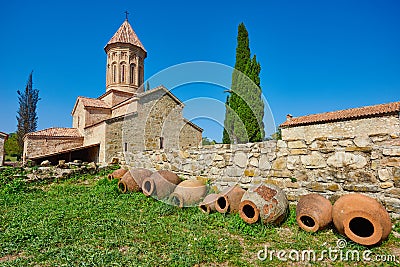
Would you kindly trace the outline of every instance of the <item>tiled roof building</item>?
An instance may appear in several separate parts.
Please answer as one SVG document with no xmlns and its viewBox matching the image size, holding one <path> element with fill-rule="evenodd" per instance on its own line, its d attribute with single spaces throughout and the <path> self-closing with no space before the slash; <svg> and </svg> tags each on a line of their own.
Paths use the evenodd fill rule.
<svg viewBox="0 0 400 267">
<path fill-rule="evenodd" d="M 104 48 L 107 55 L 106 76 L 106 92 L 97 98 L 78 96 L 72 111 L 73 122 L 71 128 L 50 128 L 27 134 L 24 138 L 24 161 L 31 160 L 39 162 L 45 159 L 50 160 L 55 165 L 59 159 L 69 160 L 78 159 L 85 161 L 93 161 L 105 163 L 109 162 L 114 158 L 120 157 L 122 153 L 131 151 L 166 148 L 196 146 L 201 143 L 203 129 L 183 118 L 182 113 L 183 103 L 166 88 L 162 86 L 146 91 L 143 90 L 144 73 L 144 63 L 147 53 L 143 45 L 126 19 Z"/>
<path fill-rule="evenodd" d="M 392 103 L 361 107 L 310 115 L 295 117 L 287 114 L 287 120 L 280 125 L 282 132 L 282 139 L 287 140 L 303 139 L 310 141 L 320 138 L 326 138 L 339 139 L 357 136 L 362 136 L 366 137 L 381 134 L 398 134 L 398 130 L 400 126 L 399 113 L 400 115 L 400 102 L 394 102 Z"/>
</svg>

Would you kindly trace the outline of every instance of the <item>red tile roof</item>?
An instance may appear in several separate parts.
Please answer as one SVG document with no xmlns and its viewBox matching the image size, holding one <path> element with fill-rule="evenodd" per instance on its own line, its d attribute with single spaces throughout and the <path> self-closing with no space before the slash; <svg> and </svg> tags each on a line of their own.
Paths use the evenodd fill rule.
<svg viewBox="0 0 400 267">
<path fill-rule="evenodd" d="M 104 108 L 110 108 L 112 107 L 105 102 L 105 101 L 97 99 L 84 97 L 80 96 L 77 98 L 82 101 L 83 105 L 86 107 Z"/>
<path fill-rule="evenodd" d="M 0 131 L 0 136 L 7 137 L 8 137 L 8 134 L 1 132 Z"/>
<path fill-rule="evenodd" d="M 108 45 L 115 43 L 126 43 L 134 45 L 141 48 L 142 49 L 146 52 L 146 50 L 131 26 L 127 20 L 124 21 L 124 22 L 117 31 L 107 44 Z"/>
<path fill-rule="evenodd" d="M 349 109 L 336 111 L 310 115 L 292 118 L 280 125 L 282 128 L 289 127 L 304 125 L 324 123 L 338 121 L 357 119 L 371 117 L 375 117 L 390 114 L 395 114 L 400 112 L 400 102 L 392 102 L 394 103 L 383 104 Z"/>
<path fill-rule="evenodd" d="M 83 138 L 83 136 L 79 133 L 78 129 L 74 128 L 50 128 L 46 129 L 29 133 L 24 136 L 26 136 L 55 137 L 62 137 L 79 138 Z"/>
</svg>

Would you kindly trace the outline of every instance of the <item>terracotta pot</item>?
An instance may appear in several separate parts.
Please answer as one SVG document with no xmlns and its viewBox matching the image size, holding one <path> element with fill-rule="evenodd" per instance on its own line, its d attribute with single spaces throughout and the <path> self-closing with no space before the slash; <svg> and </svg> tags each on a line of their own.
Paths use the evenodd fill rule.
<svg viewBox="0 0 400 267">
<path fill-rule="evenodd" d="M 237 213 L 239 210 L 239 206 L 243 195 L 246 191 L 239 186 L 237 185 L 235 186 L 229 187 L 222 191 L 215 204 L 215 207 L 217 211 L 221 213 L 225 213 L 229 211 L 231 213 Z"/>
<path fill-rule="evenodd" d="M 207 214 L 208 214 L 216 210 L 215 205 L 215 203 L 217 199 L 219 196 L 219 194 L 208 194 L 204 199 L 199 205 L 199 209 L 203 212 Z"/>
<path fill-rule="evenodd" d="M 122 193 L 133 192 L 137 192 L 141 190 L 141 187 L 138 185 L 141 185 L 143 180 L 146 178 L 150 177 L 152 175 L 152 171 L 142 168 L 135 168 L 125 173 L 125 174 L 120 180 L 118 183 L 118 187 Z"/>
<path fill-rule="evenodd" d="M 241 202 L 239 206 L 239 214 L 242 219 L 247 223 L 251 224 L 257 222 L 259 218 L 264 224 L 270 223 L 276 225 L 282 222 L 285 218 L 287 214 L 288 210 L 288 202 L 285 194 L 278 186 L 271 184 L 267 184 L 265 183 L 258 186 L 253 187 L 246 191 L 243 196 Z"/>
<path fill-rule="evenodd" d="M 196 180 L 185 180 L 178 185 L 175 189 L 173 193 L 170 195 L 169 200 L 172 204 L 180 207 L 184 207 L 192 206 L 200 204 L 199 203 L 206 193 L 207 189 L 206 185 L 200 181 Z"/>
<path fill-rule="evenodd" d="M 174 173 L 170 171 L 164 170 L 159 171 L 155 172 L 149 177 L 143 180 L 142 184 L 142 188 L 143 192 L 146 196 L 156 196 L 159 200 L 169 196 L 173 192 L 175 188 L 182 180 Z"/>
<path fill-rule="evenodd" d="M 392 228 L 392 225 L 390 217 L 388 213 L 382 205 L 376 200 L 368 196 L 356 193 L 345 195 L 337 200 L 333 206 L 332 213 L 333 222 L 339 233 L 346 236 L 353 241 L 362 245 L 373 245 L 379 243 L 387 238 Z"/>
<path fill-rule="evenodd" d="M 310 232 L 315 232 L 327 226 L 332 220 L 332 205 L 329 200 L 321 195 L 317 194 L 309 194 L 303 196 L 300 198 L 296 207 L 296 220 L 299 226 L 304 230 Z"/>
<path fill-rule="evenodd" d="M 123 175 L 128 171 L 124 169 L 120 169 L 113 171 L 110 175 L 109 173 L 107 177 L 111 182 L 111 180 L 116 179 L 120 179 L 124 176 Z"/>
</svg>

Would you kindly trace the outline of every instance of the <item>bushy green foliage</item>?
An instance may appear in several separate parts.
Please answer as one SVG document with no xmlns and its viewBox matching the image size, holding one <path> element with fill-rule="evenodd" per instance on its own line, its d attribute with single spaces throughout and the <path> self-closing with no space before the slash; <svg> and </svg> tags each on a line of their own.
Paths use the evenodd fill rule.
<svg viewBox="0 0 400 267">
<path fill-rule="evenodd" d="M 12 133 L 10 134 L 9 134 L 8 138 L 4 144 L 5 154 L 8 156 L 13 157 L 17 157 L 17 159 L 19 159 L 21 154 L 22 154 L 21 148 L 19 146 L 18 141 L 18 137 L 16 133 Z"/>
</svg>

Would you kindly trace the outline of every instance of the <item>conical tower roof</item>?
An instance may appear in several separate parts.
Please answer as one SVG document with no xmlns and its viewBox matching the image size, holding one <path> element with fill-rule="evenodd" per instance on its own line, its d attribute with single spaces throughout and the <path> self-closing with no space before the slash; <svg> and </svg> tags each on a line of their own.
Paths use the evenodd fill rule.
<svg viewBox="0 0 400 267">
<path fill-rule="evenodd" d="M 146 50 L 134 31 L 127 19 L 123 23 L 111 39 L 110 39 L 105 48 L 109 45 L 116 43 L 127 43 L 139 47 L 145 51 L 146 53 Z"/>
</svg>

